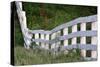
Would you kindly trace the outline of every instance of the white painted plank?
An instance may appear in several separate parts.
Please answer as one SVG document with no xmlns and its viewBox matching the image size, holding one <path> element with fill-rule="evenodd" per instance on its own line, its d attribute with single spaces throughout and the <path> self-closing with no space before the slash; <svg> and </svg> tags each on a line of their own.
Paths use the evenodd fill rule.
<svg viewBox="0 0 100 67">
<path fill-rule="evenodd" d="M 56 35 L 56 33 L 53 33 L 51 36 L 51 40 L 54 39 L 55 39 Z M 55 48 L 55 44 L 56 45 L 54 42 L 51 46 L 51 49 Z"/>
<path fill-rule="evenodd" d="M 22 10 L 22 2 L 18 1 L 16 2 L 15 2 L 18 10 Z"/>
<path fill-rule="evenodd" d="M 40 34 L 40 38 L 43 39 L 45 39 L 45 35 L 44 34 Z M 41 41 L 41 47 L 44 48 L 45 48 L 45 43 L 42 43 Z"/>
<path fill-rule="evenodd" d="M 26 44 L 26 47 L 24 44 L 25 48 L 29 49 L 31 44 L 31 42 L 32 34 L 28 33 L 27 25 L 26 20 L 26 16 L 25 11 L 20 11 L 21 15 L 20 13 L 19 16 L 18 16 L 20 20 L 21 29 L 24 36 L 24 40 Z M 27 40 L 27 38 L 28 38 L 28 39 Z"/>
<path fill-rule="evenodd" d="M 68 35 L 68 28 L 64 28 L 63 31 L 63 35 Z M 68 40 L 64 40 L 64 46 L 68 46 Z"/>
<path fill-rule="evenodd" d="M 36 33 L 35 35 L 35 39 L 39 39 L 39 33 Z M 39 42 L 36 42 L 37 45 L 39 45 Z"/>
<path fill-rule="evenodd" d="M 72 33 L 77 32 L 77 25 L 73 25 L 72 28 Z M 77 37 L 73 37 L 75 38 L 72 38 L 72 44 L 75 45 L 77 44 Z M 76 50 L 73 51 L 76 52 Z"/>
<path fill-rule="evenodd" d="M 63 35 L 68 35 L 68 28 L 64 28 L 63 31 Z M 62 46 L 68 46 L 68 40 L 64 40 L 63 43 L 64 45 Z M 66 50 L 65 49 L 64 54 L 68 54 L 68 50 Z"/>
<path fill-rule="evenodd" d="M 72 26 L 72 33 L 75 32 L 77 32 L 77 25 L 73 25 L 75 26 Z M 73 38 L 72 39 L 72 44 L 76 44 L 77 42 L 77 38 L 75 37 Z"/>
<path fill-rule="evenodd" d="M 86 23 L 81 23 L 81 31 L 86 31 Z M 81 37 L 81 39 L 80 43 L 82 44 L 86 44 L 86 37 Z M 86 57 L 86 50 L 81 50 L 81 55 L 82 57 Z"/>
<path fill-rule="evenodd" d="M 27 26 L 27 22 L 26 24 L 27 19 L 26 21 L 26 15 L 25 11 L 22 11 L 22 17 L 21 18 L 23 22 L 21 22 L 24 29 L 25 28 L 26 30 Z"/>
<path fill-rule="evenodd" d="M 98 27 L 97 22 L 92 22 L 92 27 L 91 25 L 92 29 L 93 30 L 97 30 Z"/>
<path fill-rule="evenodd" d="M 50 35 L 48 34 L 46 34 L 45 39 L 48 40 L 49 40 Z M 49 49 L 49 45 L 51 44 L 47 44 L 46 42 L 46 49 Z"/>
<path fill-rule="evenodd" d="M 97 36 L 94 36 L 93 38 L 92 36 L 91 43 L 97 45 Z M 92 30 L 97 30 L 97 22 L 93 22 L 91 28 L 92 26 Z M 94 58 L 97 58 L 97 49 L 96 51 L 92 51 L 91 55 L 93 55 L 90 57 Z"/>
</svg>

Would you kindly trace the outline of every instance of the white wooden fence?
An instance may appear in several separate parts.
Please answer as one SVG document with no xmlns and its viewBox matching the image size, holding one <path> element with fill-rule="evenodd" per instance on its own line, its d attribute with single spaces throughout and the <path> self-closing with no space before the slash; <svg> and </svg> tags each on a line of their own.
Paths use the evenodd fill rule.
<svg viewBox="0 0 100 67">
<path fill-rule="evenodd" d="M 31 45 L 32 42 L 34 42 L 42 48 L 48 50 L 58 51 L 58 48 L 60 48 L 60 51 L 65 51 L 65 50 L 67 51 L 73 49 L 80 49 L 81 51 L 81 55 L 84 59 L 85 58 L 87 53 L 86 54 L 87 50 L 90 50 L 91 52 L 91 57 L 89 58 L 96 59 L 97 59 L 97 15 L 88 16 L 84 17 L 80 17 L 69 22 L 68 22 L 56 27 L 53 29 L 49 31 L 45 30 L 47 31 L 43 30 L 29 30 L 27 27 L 25 11 L 22 10 L 22 3 L 20 2 L 16 2 L 17 10 L 18 15 L 22 31 L 25 43 L 24 44 L 25 48 L 29 49 Z M 87 43 L 88 39 L 87 37 L 90 37 L 91 38 L 90 42 L 92 43 Z M 72 30 L 72 32 L 70 33 L 68 33 L 69 29 L 70 26 Z M 80 37 L 80 43 L 77 43 L 78 37 Z M 87 24 L 89 24 L 91 28 L 88 30 Z M 69 41 L 67 40 L 71 39 L 71 44 L 68 44 Z M 78 29 L 78 24 L 80 28 L 80 30 L 78 30 Z"/>
</svg>

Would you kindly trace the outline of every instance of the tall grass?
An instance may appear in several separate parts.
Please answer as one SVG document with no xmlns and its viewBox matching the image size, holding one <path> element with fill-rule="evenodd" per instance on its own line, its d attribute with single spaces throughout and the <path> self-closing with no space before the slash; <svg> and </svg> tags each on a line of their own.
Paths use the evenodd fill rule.
<svg viewBox="0 0 100 67">
<path fill-rule="evenodd" d="M 74 62 L 78 62 L 82 61 L 80 57 L 80 54 L 78 53 L 76 53 L 72 51 L 69 52 L 69 54 L 59 53 L 61 54 L 55 55 L 47 51 L 37 49 L 35 50 L 31 49 L 27 50 L 24 48 L 20 46 L 18 46 L 14 48 L 16 49 L 14 50 L 15 54 L 14 57 L 15 55 L 15 65 L 29 65 L 33 64 L 31 65 L 36 64 L 46 64 L 59 63 Z"/>
</svg>

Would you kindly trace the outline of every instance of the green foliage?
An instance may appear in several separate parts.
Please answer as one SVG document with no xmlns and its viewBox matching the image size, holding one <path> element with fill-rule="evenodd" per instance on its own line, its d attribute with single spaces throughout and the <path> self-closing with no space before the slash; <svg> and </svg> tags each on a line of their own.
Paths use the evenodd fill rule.
<svg viewBox="0 0 100 67">
<path fill-rule="evenodd" d="M 44 18 L 45 17 L 40 16 L 41 9 L 40 11 L 41 7 L 41 4 L 39 3 L 25 3 L 27 2 L 23 3 L 24 9 L 26 11 L 27 19 L 28 27 L 31 29 L 41 29 L 50 30 L 57 26 L 61 24 L 69 21 L 76 18 L 81 16 L 85 16 L 92 15 L 97 13 L 96 10 L 97 12 L 97 7 L 93 7 L 92 5 L 92 7 L 88 6 L 80 6 L 68 5 L 64 5 L 50 4 L 44 4 L 43 2 L 44 8 L 43 8 L 45 11 L 46 16 L 47 14 L 47 25 L 49 25 L 45 27 Z"/>
<path fill-rule="evenodd" d="M 20 27 L 20 23 L 18 21 L 16 15 L 14 18 L 14 28 L 15 26 L 14 31 L 14 46 L 23 46 L 24 43 L 23 38 L 22 32 Z"/>
</svg>

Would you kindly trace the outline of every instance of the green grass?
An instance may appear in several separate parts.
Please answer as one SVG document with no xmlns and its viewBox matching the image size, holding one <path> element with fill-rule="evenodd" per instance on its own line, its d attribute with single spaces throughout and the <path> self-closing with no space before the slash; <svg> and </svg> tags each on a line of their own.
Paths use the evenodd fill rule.
<svg viewBox="0 0 100 67">
<path fill-rule="evenodd" d="M 69 54 L 63 54 L 63 53 L 56 55 L 55 55 L 51 53 L 43 51 L 45 50 L 41 50 L 35 49 L 37 50 L 30 49 L 28 50 L 23 47 L 19 46 L 16 46 L 14 52 L 15 50 L 15 55 L 14 53 L 15 59 L 15 65 L 27 65 L 40 64 L 45 64 L 56 63 L 60 63 L 73 62 L 79 62 L 83 60 L 80 59 L 80 55 L 79 54 L 72 51 L 69 52 Z"/>
</svg>

